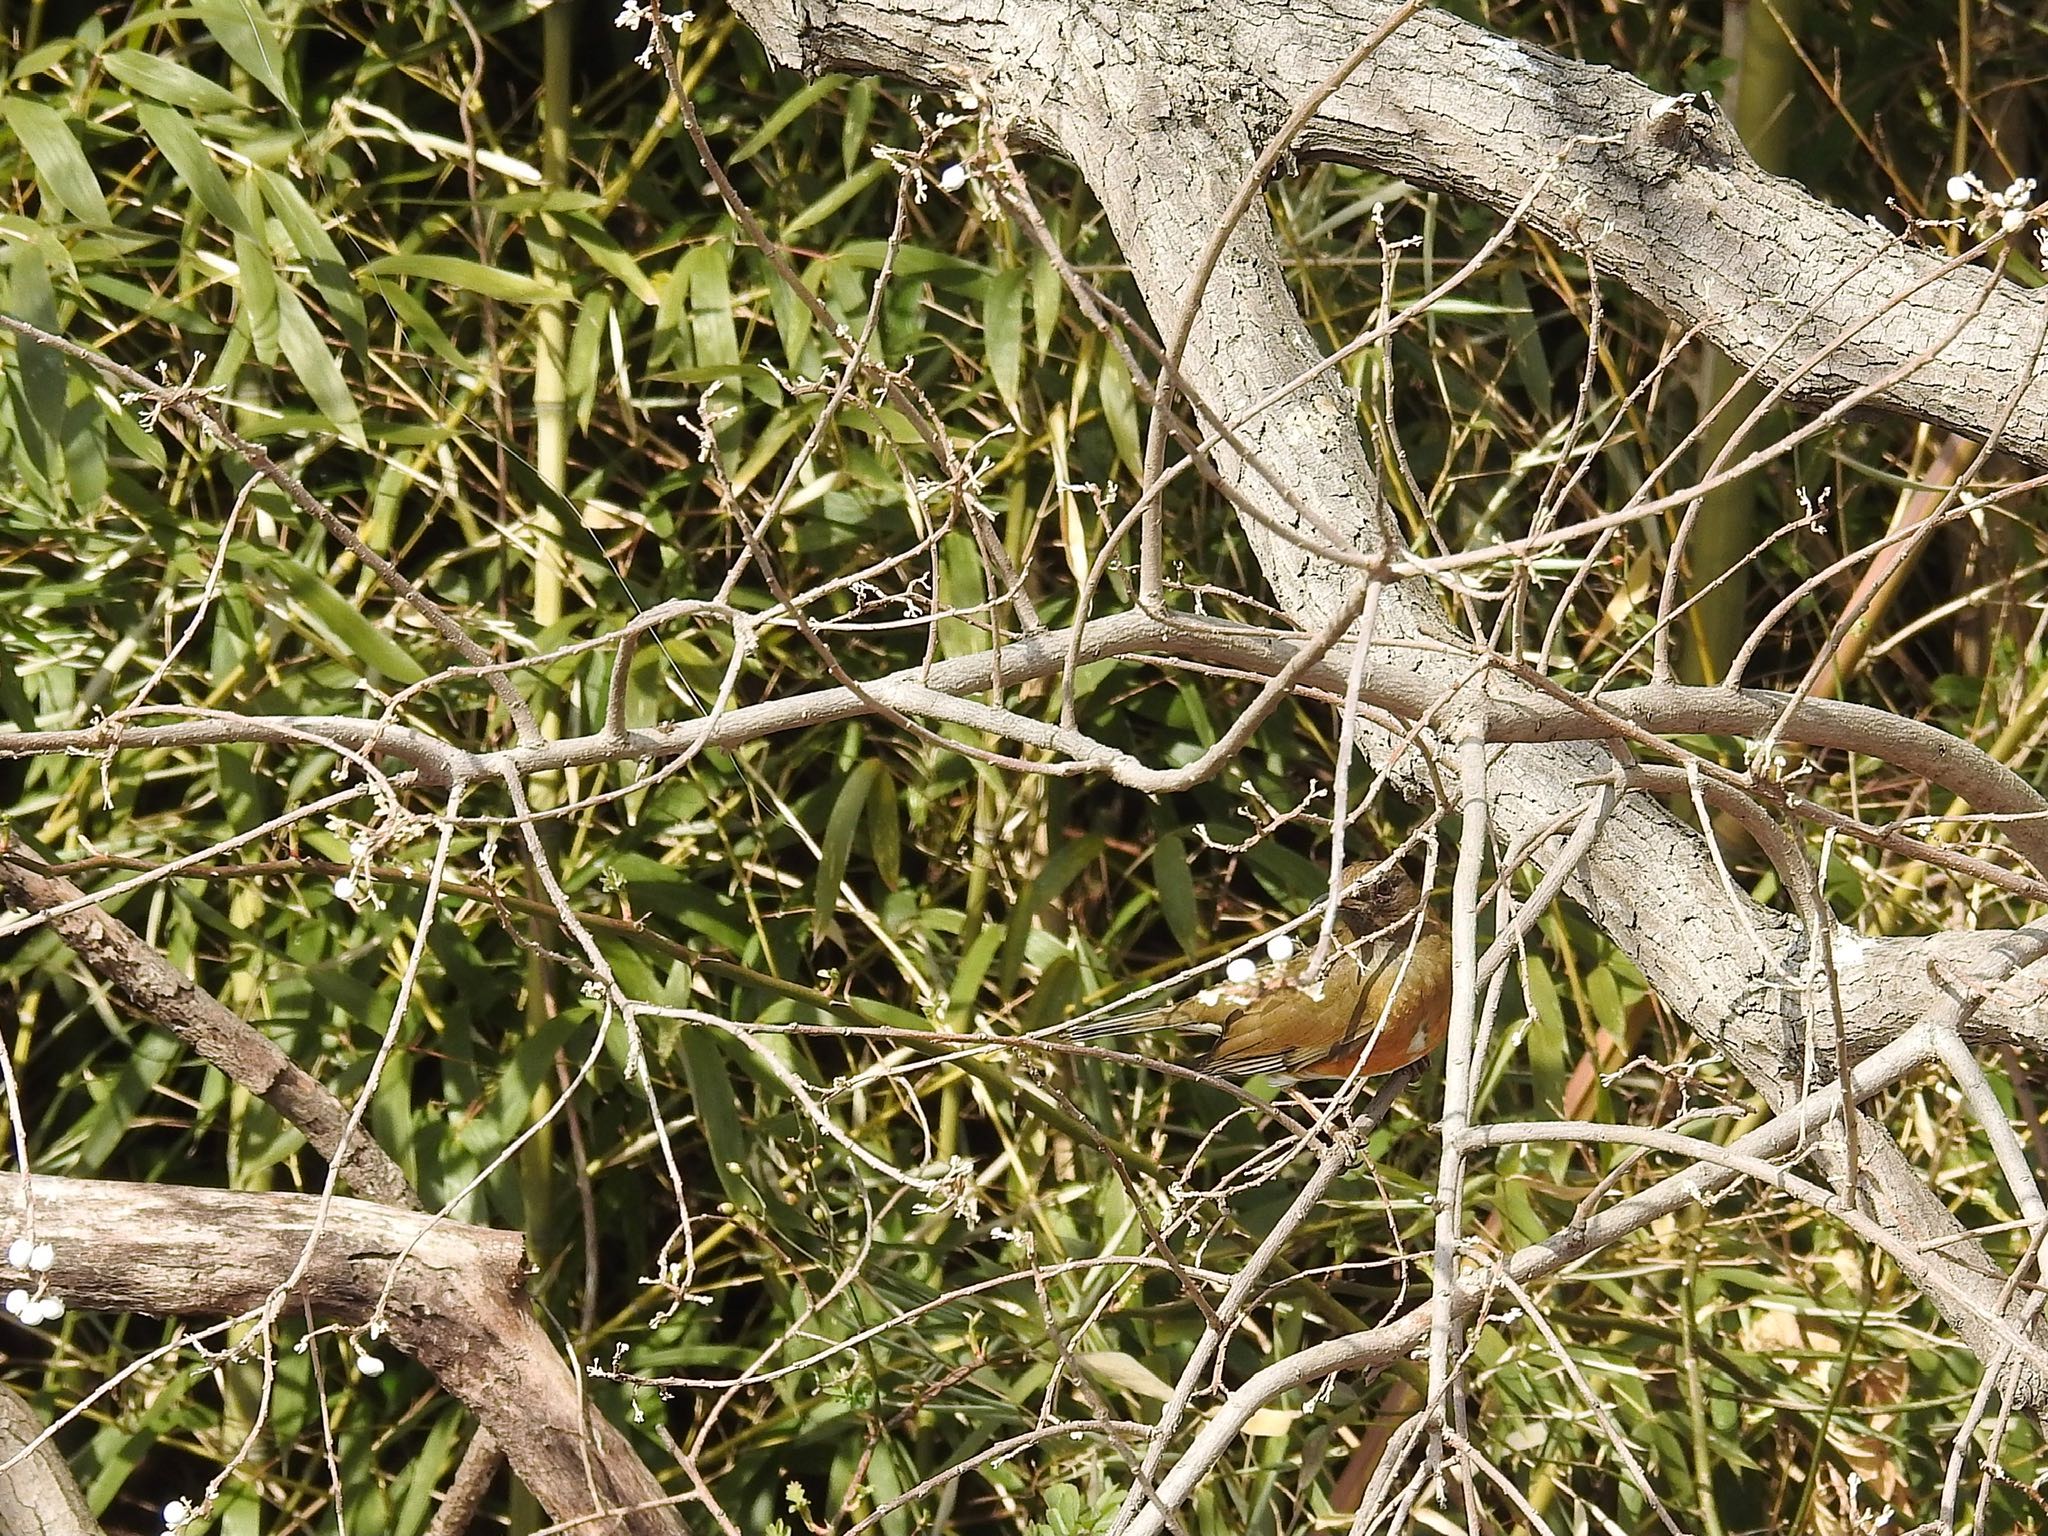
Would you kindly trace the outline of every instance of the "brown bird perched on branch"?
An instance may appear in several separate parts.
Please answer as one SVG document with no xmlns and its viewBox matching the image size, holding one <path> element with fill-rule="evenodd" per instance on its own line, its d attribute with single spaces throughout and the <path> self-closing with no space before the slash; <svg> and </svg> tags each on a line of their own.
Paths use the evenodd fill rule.
<svg viewBox="0 0 2048 1536">
<path fill-rule="evenodd" d="M 1311 974 L 1312 953 L 1283 935 L 1270 942 L 1264 967 L 1240 956 L 1222 982 L 1182 1001 L 1081 1026 L 1071 1037 L 1084 1040 L 1164 1028 L 1214 1037 L 1206 1066 L 1230 1076 L 1272 1075 L 1278 1077 L 1378 1075 L 1417 1061 L 1440 1045 L 1448 1026 L 1452 950 L 1444 926 L 1425 906 L 1415 882 L 1395 863 L 1379 869 L 1367 861 L 1345 869 L 1335 928 L 1336 945 L 1320 975 Z"/>
</svg>

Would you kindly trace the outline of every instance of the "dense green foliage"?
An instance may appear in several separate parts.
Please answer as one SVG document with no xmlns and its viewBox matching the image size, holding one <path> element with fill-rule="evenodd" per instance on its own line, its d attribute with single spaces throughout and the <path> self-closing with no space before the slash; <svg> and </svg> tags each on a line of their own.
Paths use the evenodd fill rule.
<svg viewBox="0 0 2048 1536">
<path fill-rule="evenodd" d="M 1032 778 L 879 719 L 793 732 L 666 766 L 604 765 L 542 783 L 557 869 L 633 995 L 697 1013 L 649 1032 L 647 1093 L 483 794 L 471 799 L 413 1006 L 392 1018 L 440 801 L 422 790 L 393 818 L 366 793 L 303 815 L 345 782 L 332 752 L 272 744 L 0 762 L 6 831 L 91 887 L 192 854 L 201 862 L 112 903 L 123 918 L 346 1098 L 395 1030 L 369 1123 L 432 1207 L 527 1234 L 538 1302 L 657 1473 L 673 1470 L 665 1425 L 746 1531 L 835 1529 L 1044 1418 L 1149 1417 L 1203 1323 L 1156 1238 L 1202 1274 L 1232 1273 L 1297 1187 L 1274 1125 L 1215 1087 L 1043 1049 L 950 1058 L 933 1034 L 1021 1034 L 1219 952 L 1321 892 L 1319 809 L 1269 825 L 1332 776 L 1334 712 L 1307 699 L 1279 712 L 1221 778 L 1162 803 L 1084 777 Z M 173 9 L 0 5 L 4 308 L 155 376 L 232 402 L 235 422 L 508 661 L 603 636 L 659 600 L 717 594 L 752 614 L 799 590 L 838 663 L 858 677 L 983 648 L 1001 589 L 965 525 L 921 490 L 939 470 L 904 419 L 866 394 L 828 406 L 835 353 L 717 201 L 639 42 L 586 2 L 551 36 L 527 7 L 206 0 Z M 1145 413 L 1128 372 L 994 193 L 984 125 L 884 82 L 776 74 L 733 16 L 710 9 L 683 36 L 682 66 L 716 150 L 809 287 L 931 402 L 1043 617 L 1057 624 L 1136 480 Z M 198 712 L 362 716 L 457 660 L 412 611 L 229 452 L 44 347 L 0 341 L 0 710 L 22 730 Z M 1850 1495 L 1922 1519 L 1976 1374 L 1907 1283 L 1806 1209 L 1740 1199 L 1642 1236 L 1547 1289 L 1544 1307 L 1669 1503 L 1708 1530 L 1845 1530 Z M 1513 534 L 1574 469 L 1562 516 L 1595 514 L 1654 475 L 1696 419 L 1691 353 L 1637 394 L 1676 337 L 1618 288 L 1590 345 L 1584 261 L 1521 235 L 1432 313 L 1349 365 L 1370 428 L 1406 453 L 1396 500 L 1418 547 Z M 0 954 L 25 1136 L 38 1173 L 316 1190 L 326 1170 L 265 1107 L 132 1017 L 40 930 Z M 2003 179 L 1980 134 L 2023 138 L 2004 86 L 2048 65 L 2048 33 L 1969 2 L 1977 42 L 1922 6 L 1838 0 L 1812 8 L 1804 181 L 1847 205 L 1940 215 L 1951 169 Z M 48 1414 L 87 1404 L 59 1438 L 109 1526 L 149 1529 L 232 1459 L 256 1415 L 262 1366 L 173 1346 L 173 1324 L 78 1312 L 38 1335 L 3 1324 L 4 1379 Z M 221 1530 L 422 1531 L 471 1425 L 413 1364 L 361 1379 L 337 1340 L 297 1354 L 286 1326 L 260 1434 L 215 1507 Z M 1548 919 L 1505 1004 L 1481 1091 L 1485 1113 L 1667 1121 L 1682 1099 L 1746 1101 L 1732 1071 L 1700 1056 L 1608 941 L 1571 913 Z M 1422 1078 L 1293 1245 L 1223 1374 L 1407 1305 L 1426 1282 L 1434 1080 Z M 2036 530 L 1997 517 L 1932 549 L 1885 626 L 1984 581 L 2009 593 L 1874 657 L 1845 688 L 2023 759 L 2044 697 L 2021 578 L 2039 566 Z M 1347 169 L 1308 167 L 1269 196 L 1312 325 L 1332 348 L 1451 271 L 1498 227 L 1494 215 Z M 1554 1352 L 1526 1331 L 1475 1340 L 1471 1433 L 1561 1530 L 1657 1524 Z M 1260 1438 L 1202 1494 L 1190 1530 L 1295 1530 L 1344 1508 L 1420 1375 L 1351 1382 Z M 1766 479 L 1759 531 L 1798 517 L 1798 488 L 1830 509 L 1754 561 L 1749 613 L 1886 526 L 1932 441 L 1898 424 L 1863 424 L 1803 443 Z M 717 613 L 673 623 L 635 655 L 623 695 L 634 726 L 830 683 L 818 650 L 782 617 L 736 638 Z M 1108 1440 L 1050 1438 L 881 1519 L 879 1528 L 1081 1532 L 1113 1510 L 1128 1473 Z M 1082 729 L 1153 764 L 1184 761 L 1216 738 L 1251 692 L 1244 681 L 1121 663 L 1083 669 L 1071 702 Z M 1719 37 L 1696 7 L 1468 6 L 1486 21 L 1675 88 L 1723 79 Z M 1668 527 L 1649 526 L 1538 571 L 1554 583 L 1585 569 L 1552 658 L 1565 682 L 1638 674 Z M 1566 1148 L 1481 1162 L 1468 1197 L 1507 1247 L 1562 1227 L 1622 1149 Z M 1261 584 L 1228 508 L 1188 479 L 1170 495 L 1173 569 L 1211 611 L 1260 615 Z M 1945 922 L 1972 898 L 1844 847 L 1828 867 L 1838 913 L 1881 927 Z M 1031 188 L 1068 260 L 1136 308 L 1094 204 L 1066 166 L 1030 160 Z M 598 645 L 511 675 L 554 733 L 599 727 L 617 652 Z M 1928 1087 L 1891 1117 L 1973 1223 L 1993 1221 L 1972 1145 Z M 483 681 L 438 676 L 398 718 L 479 751 L 511 739 Z M 784 1074 L 873 1155 L 911 1171 L 969 1159 L 978 1199 L 938 1210 L 822 1134 Z M 1755 681 L 1802 674 L 1847 586 L 1810 598 L 1763 645 Z M 1867 816 L 1942 808 L 1832 760 L 1822 783 Z M 655 1383 L 783 1367 L 851 1339 L 821 1363 L 722 1395 Z M 563 48 L 573 110 L 551 151 L 542 69 Z M 1432 830 L 1417 807 L 1383 794 L 1370 813 L 1381 840 Z M 537 441 L 555 371 L 569 429 L 561 470 Z M 2035 1519 L 2017 1482 L 1982 1517 Z M 2003 1455 L 2023 1479 L 2036 1439 L 2016 1426 Z M 822 1029 L 741 1036 L 706 1020 Z M 775 503 L 752 563 L 741 531 Z M 535 1520 L 500 1488 L 497 1517 Z"/>
</svg>

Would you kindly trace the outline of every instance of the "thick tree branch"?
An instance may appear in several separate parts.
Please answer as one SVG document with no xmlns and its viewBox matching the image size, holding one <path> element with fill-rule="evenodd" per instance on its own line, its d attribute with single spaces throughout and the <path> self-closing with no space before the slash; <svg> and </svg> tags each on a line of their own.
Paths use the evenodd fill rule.
<svg viewBox="0 0 2048 1536">
<path fill-rule="evenodd" d="M 53 930 L 137 1014 L 170 1030 L 192 1050 L 301 1131 L 316 1152 L 337 1165 L 341 1176 L 361 1197 L 409 1210 L 420 1205 L 402 1171 L 366 1133 L 340 1148 L 349 1111 L 323 1084 L 299 1067 L 281 1048 L 188 979 L 156 950 L 65 878 L 40 873 L 18 855 L 0 848 L 0 893 L 34 911 L 50 913 Z"/>
<path fill-rule="evenodd" d="M 45 1426 L 28 1404 L 5 1386 L 0 1386 L 0 1468 L 0 1532 L 0 1536 L 101 1536 L 101 1530 L 55 1442 L 45 1436 Z"/>
<path fill-rule="evenodd" d="M 679 1536 L 683 1528 L 673 1505 L 625 1439 L 585 1398 L 575 1373 L 535 1318 L 524 1292 L 525 1250 L 523 1236 L 348 1199 L 222 1191 L 37 1176 L 33 1181 L 34 1232 L 57 1256 L 47 1281 L 73 1306 L 175 1317 L 261 1317 L 278 1302 L 309 1305 L 321 1320 L 355 1327 L 379 1318 L 397 1346 L 416 1358 L 496 1436 L 515 1472 L 555 1519 L 616 1536 Z M 27 1232 L 24 1179 L 0 1173 L 0 1249 Z M 281 1298 L 278 1290 L 297 1272 L 299 1279 Z"/>
<path fill-rule="evenodd" d="M 1761 170 L 1711 104 L 1673 106 L 1630 76 L 1500 37 L 1443 11 L 1427 10 L 1402 26 L 1311 118 L 1297 146 L 1303 156 L 1346 160 L 1475 199 L 1505 214 L 1525 203 L 1528 223 L 1573 248 L 1773 384 L 1810 406 L 1832 404 L 1930 350 L 1960 318 L 1974 314 L 1934 358 L 1876 393 L 1870 404 L 1984 439 L 2016 394 L 2002 446 L 2035 466 L 2048 466 L 2048 381 L 2015 372 L 2048 297 L 2006 282 L 1984 300 L 1982 272 L 1958 270 L 1880 226 Z M 893 73 L 935 87 L 975 91 L 1041 141 L 1079 161 L 1089 152 L 1075 110 L 1095 79 L 1129 78 L 1128 126 L 1197 116 L 1202 99 L 1259 97 L 1267 129 L 1331 74 L 1353 45 L 1396 11 L 1392 0 L 1235 0 L 1165 17 L 1143 6 L 1096 6 L 1083 21 L 1065 7 L 984 3 L 946 6 L 944 16 L 914 4 L 753 1 L 737 6 L 776 59 L 792 67 Z M 1162 83 L 1166 58 L 1178 65 L 1188 95 Z M 1801 375 L 1802 364 L 1831 347 L 1826 359 Z"/>
<path fill-rule="evenodd" d="M 173 1032 L 194 1052 L 293 1124 L 359 1194 L 401 1211 L 418 1211 L 419 1200 L 402 1171 L 364 1130 L 342 1143 L 350 1112 L 342 1102 L 271 1041 L 182 974 L 152 947 L 63 876 L 42 873 L 17 853 L 0 851 L 0 893 L 49 917 L 56 934 L 138 1015 Z M 444 1387 L 466 1401 L 483 1424 L 464 1463 L 498 1454 L 497 1436 L 512 1434 L 544 1446 L 556 1443 L 580 1393 L 573 1369 L 553 1350 L 518 1298 L 520 1257 L 516 1254 L 503 1265 L 510 1302 L 448 1314 L 439 1332 L 449 1342 L 472 1336 L 477 1344 L 453 1378 L 436 1371 Z M 590 1490 L 610 1486 L 645 1496 L 654 1481 L 624 1438 L 593 1414 L 588 1460 L 605 1468 L 592 1482 L 563 1475 L 556 1450 L 525 1448 L 508 1458 L 533 1493 L 559 1520 L 597 1512 Z M 491 1353 L 502 1348 L 512 1369 L 538 1396 L 505 1401 L 489 1414 L 464 1387 Z M 56 1246 L 50 1191 L 66 1182 L 37 1179 L 34 1184 L 37 1237 Z M 241 1228 L 221 1225 L 191 1249 L 201 1259 L 241 1240 Z M 674 1531 L 677 1527 L 658 1510 L 639 1524 L 613 1525 L 623 1531 Z M 239 1308 L 165 1305 L 138 1308 L 169 1313 L 231 1311 Z M 90 1294 L 64 1281 L 58 1290 L 68 1298 L 95 1305 Z M 271 1289 L 289 1272 L 289 1264 L 269 1275 Z M 516 1235 L 490 1233 L 491 1240 L 519 1245 Z M 117 1258 L 100 1249 L 94 1260 L 104 1268 Z M 480 1299 L 494 1296 L 487 1284 L 471 1288 Z M 414 1348 L 422 1362 L 435 1369 L 435 1357 Z M 445 1223 L 435 1233 L 460 1233 L 463 1229 Z M 193 1192 L 205 1215 L 204 1192 Z"/>
</svg>

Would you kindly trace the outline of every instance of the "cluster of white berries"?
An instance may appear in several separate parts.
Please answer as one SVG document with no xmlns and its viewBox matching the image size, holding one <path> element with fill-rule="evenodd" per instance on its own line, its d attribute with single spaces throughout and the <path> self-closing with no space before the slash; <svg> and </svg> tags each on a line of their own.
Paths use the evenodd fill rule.
<svg viewBox="0 0 2048 1536">
<path fill-rule="evenodd" d="M 61 1317 L 66 1309 L 62 1297 L 52 1294 L 43 1294 L 40 1280 L 36 1294 L 22 1287 L 12 1288 L 5 1297 L 5 1310 L 25 1326 L 34 1327 Z M 18 1237 L 8 1247 L 6 1255 L 8 1267 L 43 1276 L 53 1267 L 55 1259 L 53 1246 L 46 1242 L 37 1243 L 26 1237 Z"/>
<path fill-rule="evenodd" d="M 946 130 L 971 121 L 981 112 L 983 104 L 978 94 L 971 90 L 960 93 L 956 99 L 957 110 L 940 112 L 936 121 L 936 128 Z M 966 186 L 974 173 L 968 161 L 964 159 L 948 164 L 937 178 L 938 185 L 948 194 L 958 193 Z"/>
<path fill-rule="evenodd" d="M 350 870 L 332 881 L 333 894 L 340 900 L 359 910 L 365 907 L 381 911 L 386 903 L 370 876 L 370 860 L 380 847 L 392 841 L 391 837 L 376 837 L 370 828 L 354 828 L 348 838 Z M 337 834 L 349 828 L 338 818 L 330 818 L 329 825 Z"/>
<path fill-rule="evenodd" d="M 1980 203 L 1986 212 L 1995 216 L 2003 232 L 2012 233 L 2029 223 L 2037 185 L 2032 177 L 2017 178 L 2001 191 L 1988 188 L 1972 171 L 1951 176 L 1945 185 L 1948 196 L 1958 203 Z"/>
<path fill-rule="evenodd" d="M 53 1321 L 62 1316 L 66 1309 L 63 1298 L 53 1295 L 42 1297 L 33 1296 L 23 1288 L 17 1287 L 10 1290 L 5 1299 L 5 1308 L 25 1326 L 34 1327 Z"/>
<path fill-rule="evenodd" d="M 167 1531 L 174 1531 L 184 1526 L 193 1520 L 197 1512 L 188 1502 L 182 1499 L 174 1498 L 166 1503 L 163 1509 L 164 1526 Z"/>
<path fill-rule="evenodd" d="M 1240 985 L 1253 981 L 1258 975 L 1258 964 L 1249 956 L 1241 955 L 1229 962 L 1225 971 L 1226 980 L 1231 984 Z M 1274 965 L 1283 965 L 1297 953 L 1297 946 L 1293 938 L 1285 934 L 1278 934 L 1269 939 L 1266 945 L 1266 952 L 1269 962 Z"/>
<path fill-rule="evenodd" d="M 354 1365 L 358 1372 L 365 1377 L 374 1378 L 381 1376 L 386 1368 L 386 1363 L 368 1347 L 359 1341 L 354 1344 Z M 371 1320 L 366 1330 L 371 1346 L 388 1331 L 380 1316 Z"/>
</svg>

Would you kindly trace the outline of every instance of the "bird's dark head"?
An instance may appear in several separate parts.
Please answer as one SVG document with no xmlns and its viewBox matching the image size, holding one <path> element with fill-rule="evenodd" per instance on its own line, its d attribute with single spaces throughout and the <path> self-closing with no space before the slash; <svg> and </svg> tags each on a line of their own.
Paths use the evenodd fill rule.
<svg viewBox="0 0 2048 1536">
<path fill-rule="evenodd" d="M 1363 861 L 1349 865 L 1343 873 L 1344 893 L 1340 898 L 1340 917 L 1359 936 L 1380 934 L 1411 917 L 1422 902 L 1422 894 L 1412 876 L 1398 861 Z"/>
</svg>

